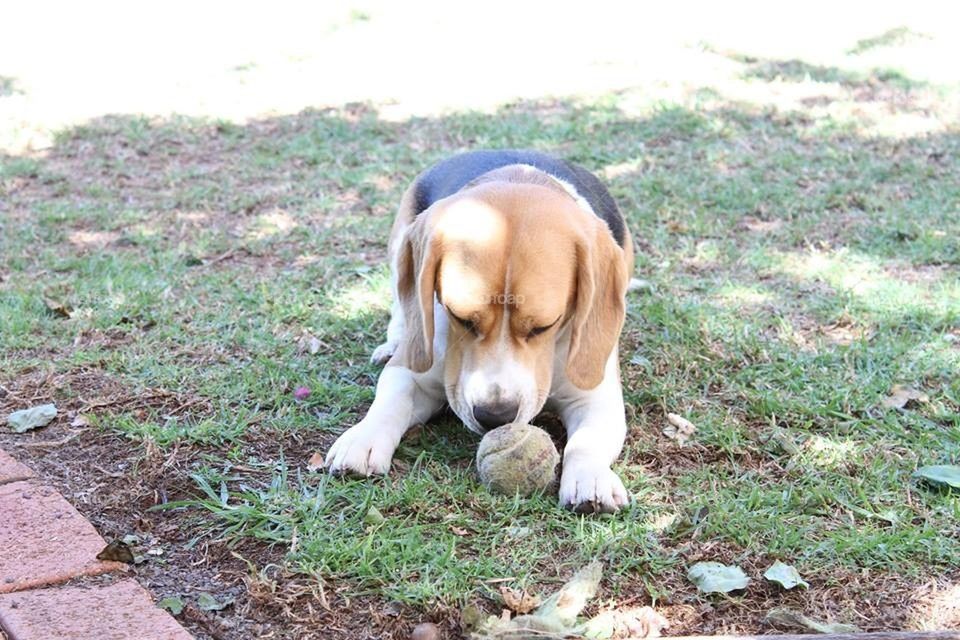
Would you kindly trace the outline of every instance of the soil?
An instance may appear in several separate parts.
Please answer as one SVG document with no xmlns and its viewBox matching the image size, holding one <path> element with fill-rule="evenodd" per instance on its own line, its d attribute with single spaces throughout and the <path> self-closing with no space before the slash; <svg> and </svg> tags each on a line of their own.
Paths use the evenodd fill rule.
<svg viewBox="0 0 960 640">
<path fill-rule="evenodd" d="M 108 541 L 134 535 L 141 541 L 132 548 L 143 561 L 130 567 L 130 574 L 158 600 L 179 596 L 186 605 L 178 620 L 199 640 L 237 640 L 253 638 L 299 639 L 323 638 L 353 640 L 370 637 L 405 638 L 417 623 L 430 619 L 452 634 L 455 623 L 441 612 L 432 617 L 395 607 L 387 608 L 372 598 L 347 598 L 333 585 L 323 585 L 315 580 L 288 574 L 279 569 L 286 550 L 253 543 L 230 546 L 210 539 L 194 540 L 196 515 L 184 509 L 152 510 L 154 506 L 190 497 L 195 486 L 188 473 L 203 455 L 218 452 L 189 446 L 173 447 L 163 452 L 155 446 L 134 447 L 126 438 L 75 419 L 86 409 L 111 406 L 134 410 L 160 406 L 172 413 L 192 400 L 159 390 L 130 394 L 120 383 L 93 369 L 79 369 L 63 375 L 28 374 L 0 386 L 0 416 L 24 407 L 53 401 L 60 414 L 49 426 L 21 435 L 0 429 L 0 447 L 37 472 L 38 477 L 58 489 Z M 203 611 L 197 605 L 197 596 L 203 592 L 231 605 L 219 611 Z M 274 436 L 263 448 L 306 453 L 304 445 L 293 440 L 278 443 Z"/>
</svg>

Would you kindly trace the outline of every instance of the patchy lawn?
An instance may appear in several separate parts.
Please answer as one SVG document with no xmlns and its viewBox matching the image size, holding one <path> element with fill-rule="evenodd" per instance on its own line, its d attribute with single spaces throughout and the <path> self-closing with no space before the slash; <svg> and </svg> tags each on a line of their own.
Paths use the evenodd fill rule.
<svg viewBox="0 0 960 640">
<path fill-rule="evenodd" d="M 901 73 L 854 73 L 802 63 L 717 53 L 737 68 L 741 91 L 780 91 L 790 104 L 764 107 L 705 85 L 673 103 L 647 101 L 642 87 L 593 100 L 514 102 L 492 115 L 466 112 L 390 123 L 363 103 L 240 124 L 179 118 L 106 117 L 61 133 L 47 154 L 0 157 L 0 414 L 50 399 L 63 411 L 52 427 L 24 436 L 0 433 L 0 444 L 50 476 L 107 537 L 135 533 L 165 553 L 137 568 L 137 576 L 158 598 L 210 591 L 235 603 L 220 613 L 188 609 L 181 617 L 199 637 L 366 637 L 359 629 L 401 637 L 419 620 L 434 620 L 455 637 L 464 604 L 499 612 L 501 584 L 547 593 L 592 558 L 605 561 L 600 605 L 652 604 L 672 622 L 670 633 L 729 633 L 769 630 L 762 618 L 774 606 L 791 606 L 814 617 L 855 624 L 865 630 L 959 626 L 960 497 L 919 486 L 909 476 L 919 465 L 960 463 L 960 134 L 954 123 L 933 134 L 891 135 L 884 126 L 899 119 L 949 119 L 958 90 L 912 82 Z M 633 497 L 633 506 L 613 517 L 579 517 L 558 509 L 554 497 L 513 499 L 491 496 L 479 486 L 471 463 L 478 440 L 448 416 L 411 434 L 399 447 L 391 477 L 381 481 L 338 480 L 307 470 L 306 461 L 364 413 L 379 370 L 367 360 L 385 332 L 389 302 L 385 250 L 392 214 L 404 187 L 421 168 L 451 152 L 479 147 L 531 147 L 563 155 L 604 175 L 628 219 L 637 245 L 637 275 L 650 283 L 650 291 L 631 294 L 621 353 L 630 429 L 618 469 Z M 684 574 L 701 559 L 737 563 L 755 580 L 743 596 L 699 597 Z M 759 577 L 776 558 L 796 566 L 811 588 L 784 593 Z M 667 411 L 684 415 L 698 427 L 693 440 L 682 448 L 662 434 Z M 892 410 L 882 404 L 895 383 L 923 391 L 929 399 Z M 312 389 L 305 401 L 292 396 L 298 385 Z"/>
</svg>

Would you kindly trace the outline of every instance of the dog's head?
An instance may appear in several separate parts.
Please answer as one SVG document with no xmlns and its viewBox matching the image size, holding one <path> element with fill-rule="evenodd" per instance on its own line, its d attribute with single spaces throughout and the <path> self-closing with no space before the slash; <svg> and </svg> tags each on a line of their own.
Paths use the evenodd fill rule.
<svg viewBox="0 0 960 640">
<path fill-rule="evenodd" d="M 625 315 L 625 296 L 633 253 L 618 246 L 604 222 L 585 209 L 559 185 L 488 180 L 438 202 L 417 217 L 407 231 L 398 252 L 398 294 L 404 313 L 406 336 L 397 353 L 397 362 L 420 373 L 432 367 L 435 326 L 447 326 L 444 381 L 450 406 L 470 429 L 479 432 L 516 420 L 529 421 L 540 411 L 551 389 L 555 359 L 562 358 L 565 375 L 576 388 L 592 389 L 602 381 L 606 362 L 616 345 Z M 435 298 L 448 318 L 445 324 L 435 318 Z"/>
</svg>

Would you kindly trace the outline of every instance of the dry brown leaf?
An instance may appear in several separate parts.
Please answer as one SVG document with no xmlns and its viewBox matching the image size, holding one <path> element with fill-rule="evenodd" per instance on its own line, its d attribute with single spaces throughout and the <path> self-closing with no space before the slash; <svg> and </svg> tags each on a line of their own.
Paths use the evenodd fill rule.
<svg viewBox="0 0 960 640">
<path fill-rule="evenodd" d="M 782 220 L 765 220 L 749 215 L 741 219 L 738 225 L 739 227 L 753 232 L 762 233 L 772 232 L 778 230 L 782 227 Z"/>
<path fill-rule="evenodd" d="M 859 326 L 850 318 L 845 316 L 830 324 L 819 327 L 819 332 L 832 342 L 841 346 L 848 346 L 859 340 L 869 340 L 873 335 L 873 330 L 869 327 Z"/>
<path fill-rule="evenodd" d="M 309 332 L 304 332 L 297 341 L 298 350 L 302 353 L 306 353 L 310 355 L 315 355 L 320 351 L 324 344 L 321 340 Z"/>
<path fill-rule="evenodd" d="M 812 619 L 800 612 L 786 607 L 778 607 L 769 611 L 763 621 L 781 627 L 803 629 L 825 634 L 847 634 L 856 633 L 861 631 L 854 625 L 839 623 L 831 623 Z"/>
<path fill-rule="evenodd" d="M 677 414 L 669 413 L 666 416 L 669 423 L 663 430 L 663 434 L 672 439 L 676 440 L 679 446 L 683 446 L 693 435 L 697 428 L 687 419 Z"/>
<path fill-rule="evenodd" d="M 85 414 L 80 414 L 78 413 L 75 418 L 71 421 L 70 426 L 73 427 L 83 427 L 91 425 L 89 419 Z"/>
<path fill-rule="evenodd" d="M 115 540 L 109 544 L 97 554 L 96 558 L 100 560 L 122 562 L 122 563 L 133 564 L 135 559 L 129 546 L 121 540 Z"/>
<path fill-rule="evenodd" d="M 313 454 L 310 458 L 307 465 L 308 470 L 314 471 L 322 469 L 325 467 L 324 458 L 323 454 L 318 451 Z"/>
<path fill-rule="evenodd" d="M 596 638 L 605 638 L 611 640 L 620 640 L 638 638 L 650 638 L 659 637 L 661 630 L 669 625 L 668 621 L 651 607 L 642 607 L 608 611 L 599 614 L 586 623 L 584 636 Z"/>
<path fill-rule="evenodd" d="M 470 532 L 463 528 L 455 526 L 450 527 L 451 532 L 458 536 L 466 536 L 470 534 Z"/>
<path fill-rule="evenodd" d="M 49 312 L 55 316 L 62 318 L 70 318 L 74 310 L 69 305 L 54 299 L 45 297 L 44 300 L 45 305 Z"/>
<path fill-rule="evenodd" d="M 913 403 L 924 403 L 929 401 L 928 395 L 922 392 L 912 388 L 903 386 L 898 384 L 893 386 L 890 391 L 890 395 L 882 401 L 882 405 L 888 408 L 897 409 L 904 408 Z"/>
<path fill-rule="evenodd" d="M 527 614 L 537 608 L 541 603 L 541 599 L 537 596 L 529 593 L 525 590 L 520 590 L 505 586 L 500 586 L 501 595 L 505 605 L 514 612 L 521 615 Z"/>
</svg>

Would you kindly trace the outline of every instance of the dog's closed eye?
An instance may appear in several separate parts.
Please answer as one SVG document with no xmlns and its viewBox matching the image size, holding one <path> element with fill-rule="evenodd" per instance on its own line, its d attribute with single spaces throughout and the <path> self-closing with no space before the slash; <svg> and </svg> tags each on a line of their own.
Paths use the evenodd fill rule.
<svg viewBox="0 0 960 640">
<path fill-rule="evenodd" d="M 560 320 L 560 316 L 556 320 L 548 325 L 533 328 L 528 332 L 526 337 L 528 340 L 544 333 L 554 326 Z"/>
<path fill-rule="evenodd" d="M 460 317 L 455 314 L 448 308 L 447 310 L 451 317 L 466 330 L 475 335 L 479 334 L 478 333 L 478 329 L 476 323 L 472 320 L 464 319 Z"/>
</svg>

